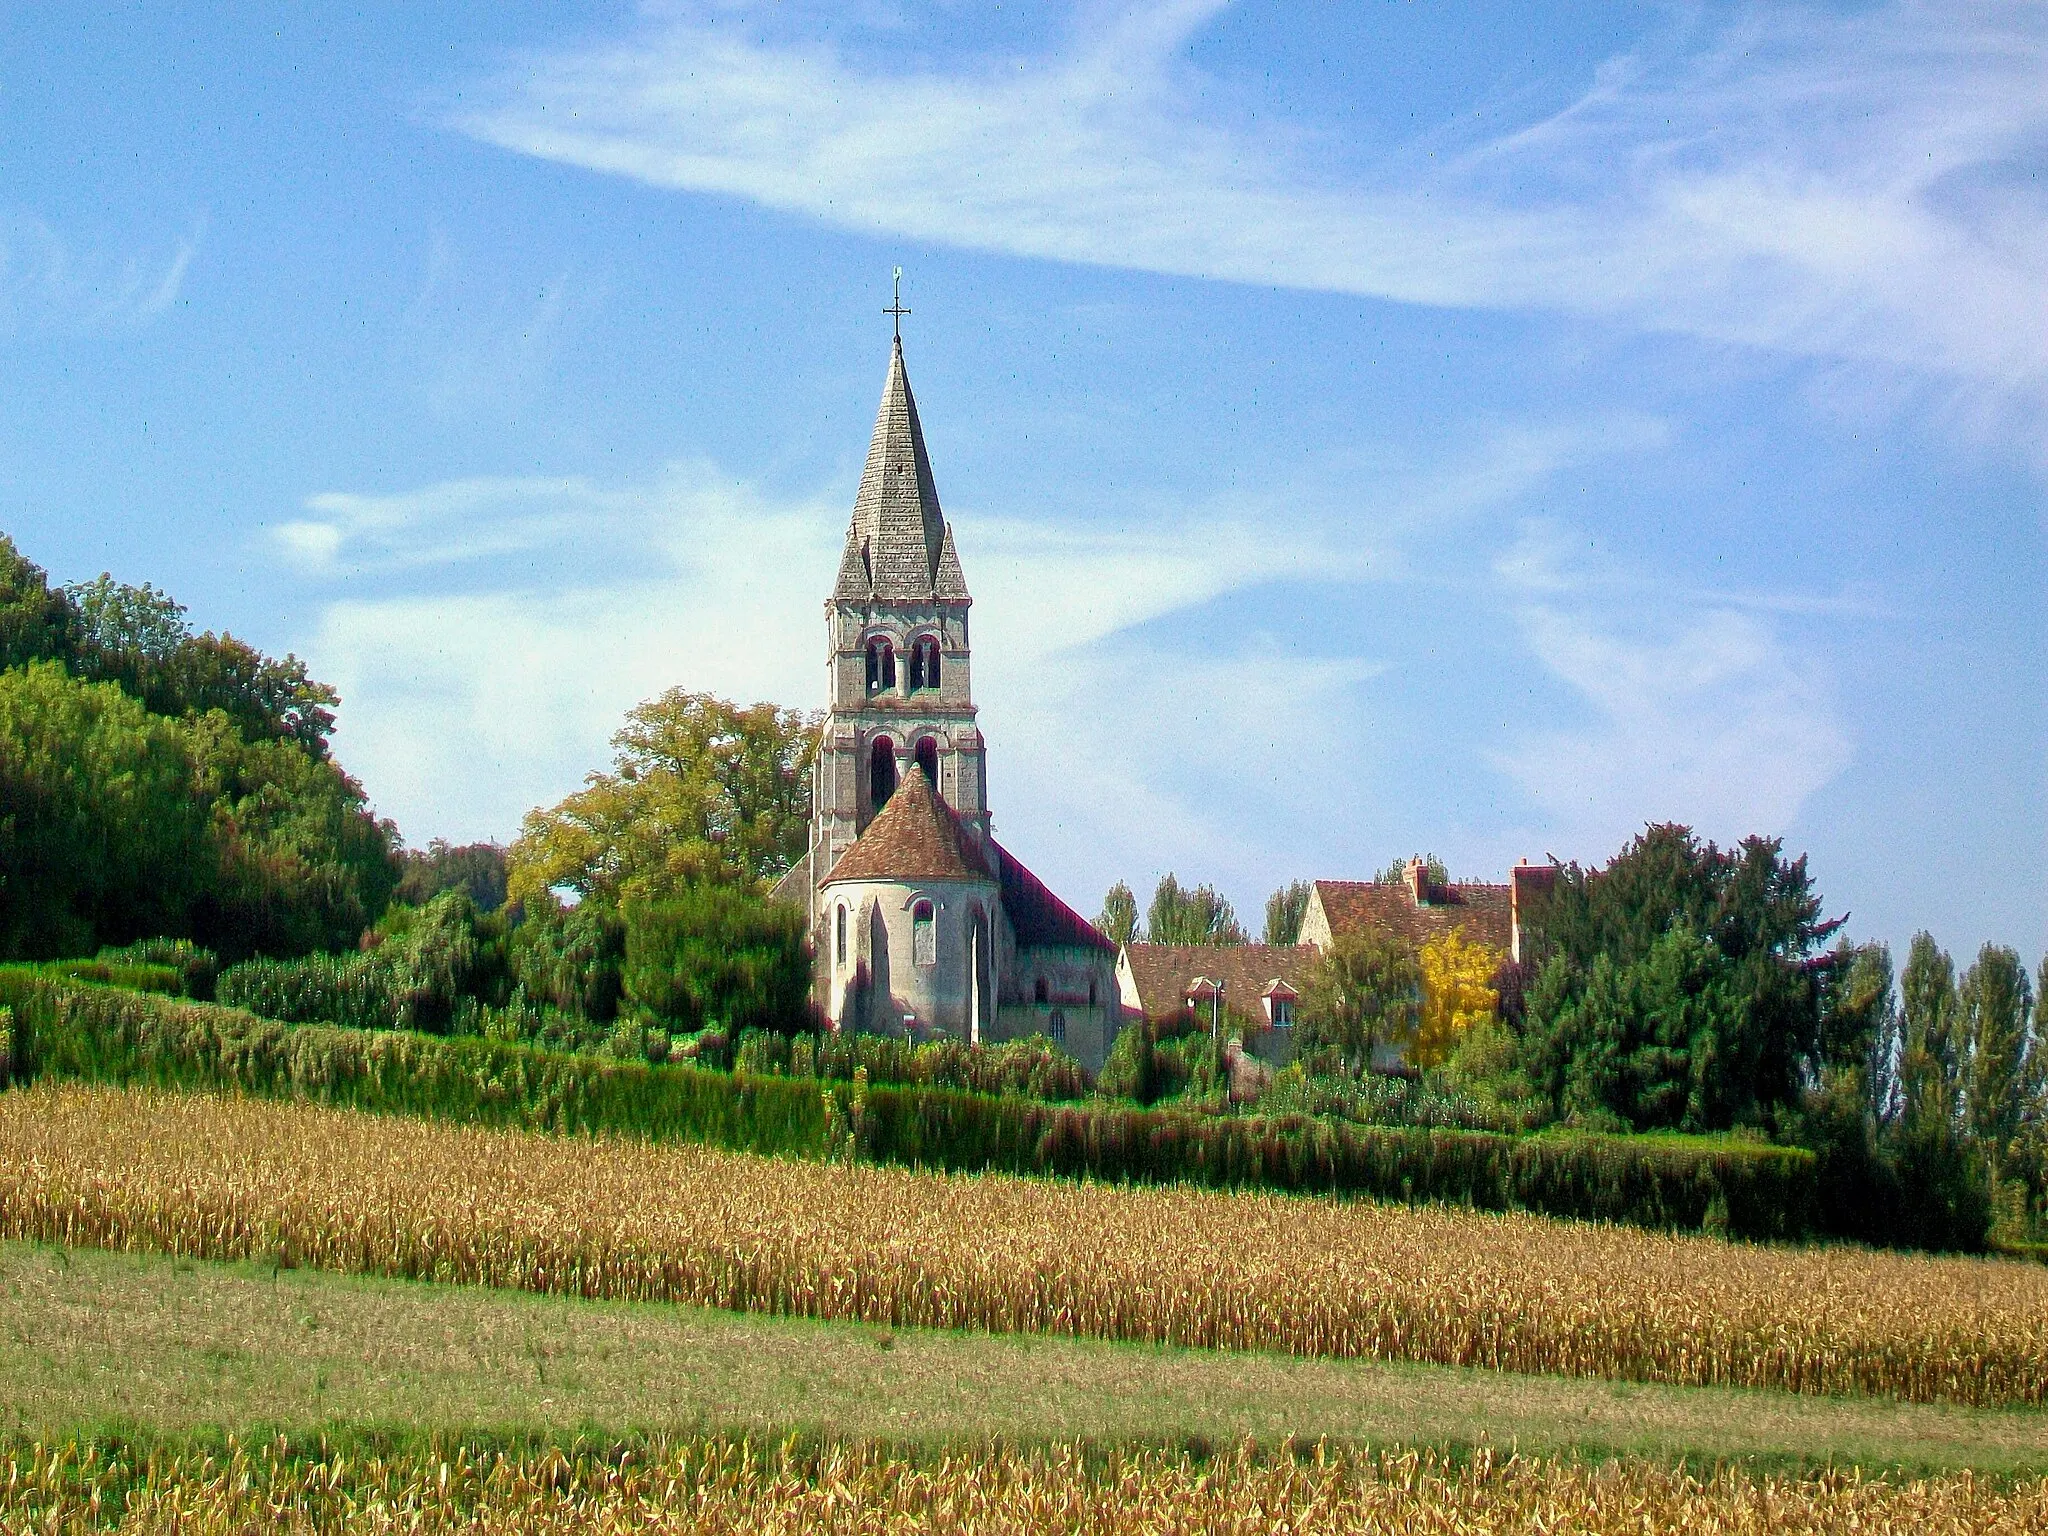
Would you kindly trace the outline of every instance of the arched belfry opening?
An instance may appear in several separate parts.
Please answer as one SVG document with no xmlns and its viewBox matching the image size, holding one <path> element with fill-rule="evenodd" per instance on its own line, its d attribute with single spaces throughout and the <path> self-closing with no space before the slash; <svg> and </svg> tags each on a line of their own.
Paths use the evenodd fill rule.
<svg viewBox="0 0 2048 1536">
<path fill-rule="evenodd" d="M 877 638 L 869 641 L 866 650 L 866 687 L 869 694 L 894 690 L 896 686 L 896 662 L 894 649 L 887 639 Z"/>
<path fill-rule="evenodd" d="M 894 793 L 898 780 L 894 743 L 887 736 L 877 736 L 871 748 L 870 778 L 870 800 L 872 812 L 879 812 Z"/>
<path fill-rule="evenodd" d="M 941 684 L 941 653 L 937 638 L 925 636 L 914 641 L 909 659 L 909 689 L 914 692 L 929 689 L 938 689 Z"/>
<path fill-rule="evenodd" d="M 937 739 L 931 736 L 924 736 L 917 741 L 914 758 L 935 791 L 939 784 L 939 749 Z"/>
</svg>

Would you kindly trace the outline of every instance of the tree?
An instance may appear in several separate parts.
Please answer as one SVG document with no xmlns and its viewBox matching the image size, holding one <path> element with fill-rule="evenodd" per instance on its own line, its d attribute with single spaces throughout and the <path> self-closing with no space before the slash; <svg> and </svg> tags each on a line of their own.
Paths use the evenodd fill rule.
<svg viewBox="0 0 2048 1536">
<path fill-rule="evenodd" d="M 1170 871 L 1159 882 L 1147 912 L 1145 938 L 1148 943 L 1186 946 L 1246 943 L 1247 935 L 1237 921 L 1231 904 L 1208 885 L 1184 889 Z"/>
<path fill-rule="evenodd" d="M 1853 1096 L 1876 1127 L 1886 1125 L 1897 1117 L 1899 1104 L 1898 1071 L 1902 1017 L 1896 998 L 1890 949 L 1880 942 L 1851 947 L 1845 940 L 1838 945 L 1827 973 L 1828 989 L 1822 1021 L 1822 1055 L 1829 1068 L 1853 1079 Z"/>
<path fill-rule="evenodd" d="M 530 812 L 506 857 L 510 898 L 530 904 L 559 889 L 618 910 L 626 900 L 660 900 L 706 880 L 766 883 L 804 857 L 808 837 L 810 774 L 819 717 L 760 703 L 746 709 L 717 698 L 675 689 L 634 709 L 613 739 L 614 772 L 589 774 L 582 789 L 551 808 Z"/>
<path fill-rule="evenodd" d="M 1356 1074 L 1369 1068 L 1377 1046 L 1408 1046 L 1413 1040 L 1419 1014 L 1422 973 L 1415 953 L 1395 938 L 1372 931 L 1340 935 L 1312 969 L 1296 1029 L 1297 1050 L 1305 1059 L 1323 1051 L 1334 1054 L 1344 1069 Z"/>
<path fill-rule="evenodd" d="M 509 948 L 513 977 L 530 999 L 579 1017 L 605 1023 L 616 1016 L 623 989 L 625 925 L 621 918 L 593 901 L 568 907 L 546 892 L 526 905 L 523 919 L 511 932 Z"/>
<path fill-rule="evenodd" d="M 79 682 L 52 660 L 0 673 L 0 919 L 0 955 L 35 958 L 78 954 L 156 934 L 185 932 L 190 907 L 212 875 L 208 802 L 193 793 L 191 756 L 178 724 L 149 714 L 117 687 Z"/>
<path fill-rule="evenodd" d="M 1994 1193 L 2010 1162 L 2030 1105 L 2039 1097 L 2043 1084 L 2031 1079 L 2043 1060 L 2032 1039 L 2033 994 L 2027 972 L 2016 951 L 1987 943 L 1962 979 L 1957 994 L 1964 1051 L 1963 1098 L 1966 1129 L 1983 1153 Z"/>
<path fill-rule="evenodd" d="M 1134 895 L 1126 883 L 1118 881 L 1106 893 L 1101 912 L 1094 925 L 1098 931 L 1120 949 L 1135 939 L 1138 926 L 1138 916 Z"/>
<path fill-rule="evenodd" d="M 0 668 L 18 668 L 38 660 L 61 660 L 70 654 L 72 625 L 74 616 L 62 593 L 49 588 L 45 571 L 21 555 L 11 538 L 0 534 Z"/>
<path fill-rule="evenodd" d="M 1296 880 L 1272 893 L 1267 902 L 1265 912 L 1264 941 L 1267 945 L 1285 946 L 1297 944 L 1311 892 L 1311 884 L 1304 880 Z"/>
<path fill-rule="evenodd" d="M 1409 860 L 1396 858 L 1374 877 L 1374 883 L 1386 885 L 1405 885 L 1408 881 L 1408 870 Z M 1436 854 L 1421 855 L 1426 877 L 1431 886 L 1441 887 L 1450 884 L 1450 876 L 1446 865 Z"/>
<path fill-rule="evenodd" d="M 326 756 L 316 757 L 292 741 L 245 738 L 235 720 L 218 710 L 181 723 L 192 761 L 192 791 L 209 809 L 216 860 L 212 881 L 191 907 L 189 933 L 228 958 L 348 948 L 381 915 L 398 880 L 396 827 L 373 813 L 361 785 Z"/>
<path fill-rule="evenodd" d="M 1617 1119 L 1638 1129 L 1722 1130 L 1795 1109 L 1823 1071 L 1822 1010 L 1831 960 L 1822 948 L 1841 924 L 1824 919 L 1804 859 L 1787 860 L 1777 840 L 1752 837 L 1725 851 L 1678 825 L 1650 826 L 1600 871 L 1566 869 L 1525 926 L 1525 951 L 1535 966 L 1519 1035 L 1521 1065 L 1562 1111 Z"/>
<path fill-rule="evenodd" d="M 797 907 L 769 902 L 751 891 L 727 884 L 699 883 L 657 902 L 630 901 L 625 909 L 624 991 L 627 1002 L 676 1030 L 693 1031 L 717 1023 L 733 1033 L 752 1027 L 791 1032 L 809 1026 L 810 957 L 804 939 L 804 913 Z"/>
<path fill-rule="evenodd" d="M 1915 934 L 1901 981 L 1901 1045 L 1899 1069 L 1900 1120 L 1912 1127 L 1954 1126 L 1961 1110 L 1962 1056 L 1957 1023 L 1958 1005 L 1952 961 L 1927 932 Z"/>
<path fill-rule="evenodd" d="M 402 873 L 394 896 L 410 905 L 421 906 L 443 891 L 458 888 L 466 891 L 480 912 L 492 912 L 504 904 L 506 896 L 506 850 L 496 843 L 486 842 L 457 846 L 438 838 L 431 841 L 426 850 L 406 849 L 400 855 Z"/>
<path fill-rule="evenodd" d="M 1505 957 L 1501 952 L 1482 943 L 1467 940 L 1461 926 L 1431 938 L 1418 953 L 1421 983 L 1421 1005 L 1410 1062 L 1422 1068 L 1440 1064 L 1470 1029 L 1497 1016 L 1499 994 L 1492 983 Z"/>
</svg>

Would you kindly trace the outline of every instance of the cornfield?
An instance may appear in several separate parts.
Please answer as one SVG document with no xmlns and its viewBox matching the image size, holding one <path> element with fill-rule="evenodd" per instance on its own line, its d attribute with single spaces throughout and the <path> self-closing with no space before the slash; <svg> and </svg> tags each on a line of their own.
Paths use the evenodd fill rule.
<svg viewBox="0 0 2048 1536">
<path fill-rule="evenodd" d="M 658 1300 L 878 1323 L 1143 1340 L 1182 1345 L 1412 1361 L 1692 1385 L 1717 1384 L 1990 1405 L 2048 1402 L 2048 1268 L 2011 1262 L 1731 1245 L 1700 1238 L 1446 1209 L 1375 1206 L 1308 1198 L 1063 1183 L 776 1160 L 703 1148 L 465 1128 L 278 1102 L 43 1085 L 0 1095 L 0 1236 L 612 1298 Z"/>
<path fill-rule="evenodd" d="M 1200 1463 L 1182 1455 L 1136 1451 L 1091 1458 L 1078 1447 L 967 1452 L 920 1464 L 872 1447 L 835 1445 L 813 1453 L 714 1438 L 600 1452 L 431 1450 L 357 1457 L 321 1448 L 297 1453 L 283 1443 L 113 1461 L 74 1445 L 30 1450 L 6 1464 L 0 1528 L 51 1533 L 108 1529 L 199 1536 L 242 1531 L 444 1533 L 580 1532 L 597 1533 L 1020 1533 L 1323 1533 L 1694 1532 L 1783 1536 L 1826 1533 L 1998 1536 L 2048 1527 L 2048 1482 L 2003 1485 L 1964 1474 L 1902 1482 L 1845 1475 L 1754 1477 L 1727 1468 L 1704 1477 L 1637 1460 L 1594 1466 L 1477 1455 L 1461 1463 L 1423 1452 L 1265 1458 L 1245 1449 Z"/>
</svg>

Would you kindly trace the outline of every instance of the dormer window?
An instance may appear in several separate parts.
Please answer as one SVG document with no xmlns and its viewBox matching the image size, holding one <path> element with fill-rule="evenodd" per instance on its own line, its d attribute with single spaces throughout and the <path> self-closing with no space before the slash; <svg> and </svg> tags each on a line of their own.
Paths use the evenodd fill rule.
<svg viewBox="0 0 2048 1536">
<path fill-rule="evenodd" d="M 1270 1000 L 1272 1027 L 1282 1029 L 1291 1028 L 1293 1023 L 1293 1000 L 1276 996 Z"/>
<path fill-rule="evenodd" d="M 941 674 L 941 655 L 938 641 L 931 636 L 918 638 L 913 644 L 909 662 L 909 687 L 912 692 L 940 688 Z"/>
</svg>

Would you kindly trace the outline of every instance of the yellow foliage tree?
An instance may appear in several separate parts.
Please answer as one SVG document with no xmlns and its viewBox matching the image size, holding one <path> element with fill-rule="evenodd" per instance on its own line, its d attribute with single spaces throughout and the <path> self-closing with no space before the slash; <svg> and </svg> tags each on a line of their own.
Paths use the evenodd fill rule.
<svg viewBox="0 0 2048 1536">
<path fill-rule="evenodd" d="M 1431 1066 L 1442 1062 L 1468 1028 L 1495 1015 L 1499 998 L 1491 983 L 1503 959 L 1502 953 L 1488 945 L 1467 940 L 1461 926 L 1429 940 L 1418 953 L 1422 977 L 1422 1002 L 1419 1025 L 1410 1057 L 1413 1066 Z"/>
</svg>

